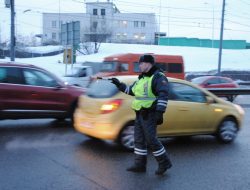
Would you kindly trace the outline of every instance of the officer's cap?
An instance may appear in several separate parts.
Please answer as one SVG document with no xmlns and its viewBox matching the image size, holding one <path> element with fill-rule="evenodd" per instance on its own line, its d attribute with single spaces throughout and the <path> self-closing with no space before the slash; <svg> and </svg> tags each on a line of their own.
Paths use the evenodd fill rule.
<svg viewBox="0 0 250 190">
<path fill-rule="evenodd" d="M 141 62 L 147 62 L 153 64 L 155 63 L 154 57 L 152 55 L 148 54 L 145 54 L 141 56 L 139 60 L 139 64 Z"/>
</svg>

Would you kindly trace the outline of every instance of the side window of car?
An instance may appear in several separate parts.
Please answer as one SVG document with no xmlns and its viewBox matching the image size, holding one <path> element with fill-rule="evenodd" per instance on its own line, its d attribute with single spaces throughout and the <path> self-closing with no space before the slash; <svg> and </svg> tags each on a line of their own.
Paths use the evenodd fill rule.
<svg viewBox="0 0 250 190">
<path fill-rule="evenodd" d="M 27 85 L 41 86 L 50 87 L 56 87 L 58 84 L 56 80 L 54 78 L 43 72 L 38 70 L 28 69 L 24 69 L 24 73 L 25 81 Z"/>
<path fill-rule="evenodd" d="M 220 80 L 221 83 L 230 83 L 232 82 L 226 79 L 222 78 Z"/>
<path fill-rule="evenodd" d="M 83 68 L 79 70 L 78 77 L 86 77 L 87 75 L 86 68 Z"/>
<path fill-rule="evenodd" d="M 19 84 L 23 84 L 24 82 L 21 74 L 21 70 L 19 68 L 11 67 L 1 67 L 0 70 L 0 82 L 2 83 Z"/>
<path fill-rule="evenodd" d="M 3 67 L 1 68 L 0 66 L 0 83 L 6 83 L 7 81 L 7 69 Z"/>
<path fill-rule="evenodd" d="M 211 85 L 212 84 L 219 84 L 220 83 L 219 79 L 215 78 L 211 79 L 210 78 L 207 82 L 207 84 Z"/>
<path fill-rule="evenodd" d="M 206 99 L 204 93 L 200 90 L 189 85 L 175 82 L 171 82 L 169 86 L 170 86 L 170 90 L 169 97 L 170 100 L 181 101 L 199 102 L 202 103 L 206 102 Z"/>
</svg>

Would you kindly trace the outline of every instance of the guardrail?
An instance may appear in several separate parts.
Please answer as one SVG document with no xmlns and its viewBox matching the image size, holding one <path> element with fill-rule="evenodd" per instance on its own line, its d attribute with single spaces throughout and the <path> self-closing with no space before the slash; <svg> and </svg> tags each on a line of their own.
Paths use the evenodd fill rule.
<svg viewBox="0 0 250 190">
<path fill-rule="evenodd" d="M 250 88 L 205 88 L 209 91 L 216 95 L 250 95 Z"/>
<path fill-rule="evenodd" d="M 250 88 L 208 88 L 206 89 L 217 96 L 222 97 L 226 97 L 228 101 L 233 102 L 236 97 L 236 96 L 241 95 L 250 95 Z"/>
<path fill-rule="evenodd" d="M 250 85 L 250 81 L 240 81 L 242 82 L 237 82 L 238 85 Z"/>
</svg>

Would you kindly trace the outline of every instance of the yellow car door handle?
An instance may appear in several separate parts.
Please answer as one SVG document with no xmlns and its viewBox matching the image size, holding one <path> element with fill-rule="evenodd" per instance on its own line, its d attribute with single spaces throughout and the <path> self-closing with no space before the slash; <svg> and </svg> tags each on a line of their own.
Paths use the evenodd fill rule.
<svg viewBox="0 0 250 190">
<path fill-rule="evenodd" d="M 182 107 L 178 109 L 181 111 L 188 111 L 189 109 L 185 107 Z"/>
</svg>

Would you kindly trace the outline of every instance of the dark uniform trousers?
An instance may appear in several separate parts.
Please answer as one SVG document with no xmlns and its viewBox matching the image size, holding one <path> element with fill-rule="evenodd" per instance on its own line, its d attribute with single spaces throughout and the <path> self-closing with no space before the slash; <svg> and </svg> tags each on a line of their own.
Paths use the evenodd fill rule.
<svg viewBox="0 0 250 190">
<path fill-rule="evenodd" d="M 155 114 L 156 112 L 152 110 L 142 110 L 140 111 L 136 111 L 135 129 L 134 133 L 135 145 L 134 151 L 135 155 L 135 164 L 138 166 L 146 166 L 147 160 L 147 153 L 148 147 L 152 152 L 153 156 L 155 157 L 159 164 L 167 164 L 171 165 L 171 163 L 167 155 L 165 148 L 157 138 L 157 127 Z"/>
</svg>

